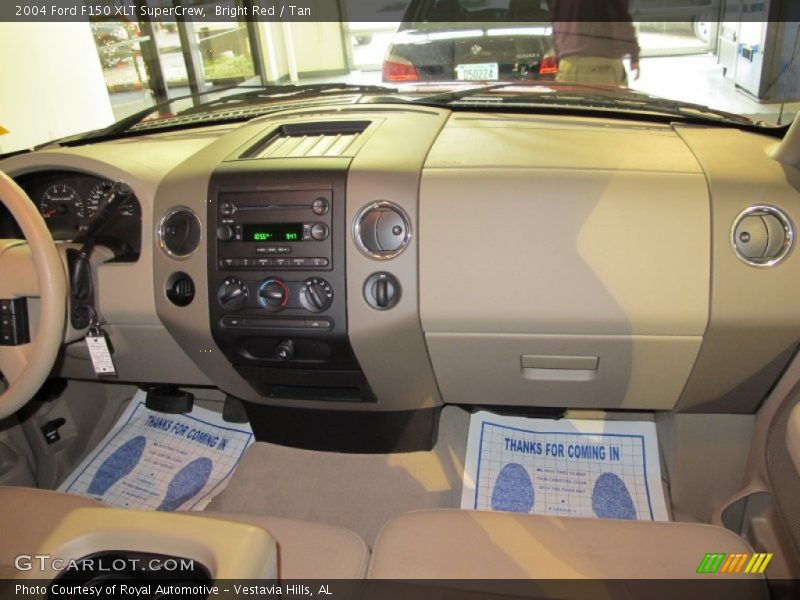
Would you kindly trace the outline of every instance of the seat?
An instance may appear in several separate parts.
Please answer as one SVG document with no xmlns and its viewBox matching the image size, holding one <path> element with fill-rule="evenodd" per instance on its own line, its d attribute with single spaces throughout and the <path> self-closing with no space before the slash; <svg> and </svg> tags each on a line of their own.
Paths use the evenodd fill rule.
<svg viewBox="0 0 800 600">
<path fill-rule="evenodd" d="M 358 579 L 364 577 L 369 560 L 369 548 L 356 533 L 343 528 L 292 519 L 222 513 L 210 511 L 199 511 L 180 514 L 208 517 L 245 523 L 265 529 L 276 539 L 278 547 L 278 575 L 280 579 Z M 14 559 L 18 554 L 34 554 L 40 544 L 70 512 L 79 508 L 94 508 L 104 506 L 90 499 L 65 493 L 21 487 L 0 487 L 0 532 L 0 578 L 9 578 L 15 574 Z"/>
<path fill-rule="evenodd" d="M 11 578 L 16 572 L 14 565 L 15 557 L 20 554 L 34 554 L 40 544 L 58 525 L 61 520 L 72 511 L 81 508 L 92 508 L 100 505 L 89 499 L 73 495 L 21 487 L 0 487 L 0 529 L 3 533 L 0 537 L 0 579 Z"/>
<path fill-rule="evenodd" d="M 694 576 L 706 553 L 751 554 L 753 550 L 744 539 L 723 528 L 702 524 L 547 517 L 509 513 L 456 510 L 429 510 L 404 514 L 393 519 L 384 526 L 376 541 L 368 574 L 372 579 L 450 579 L 686 579 Z M 737 576 L 753 579 L 753 575 L 741 573 Z"/>
<path fill-rule="evenodd" d="M 267 531 L 276 539 L 278 546 L 278 571 L 280 579 L 293 580 L 361 579 L 366 575 L 370 554 L 368 547 L 361 537 L 349 529 L 290 518 L 244 515 L 211 511 L 196 511 L 184 514 L 194 516 L 209 517 L 245 523 L 259 527 Z"/>
</svg>

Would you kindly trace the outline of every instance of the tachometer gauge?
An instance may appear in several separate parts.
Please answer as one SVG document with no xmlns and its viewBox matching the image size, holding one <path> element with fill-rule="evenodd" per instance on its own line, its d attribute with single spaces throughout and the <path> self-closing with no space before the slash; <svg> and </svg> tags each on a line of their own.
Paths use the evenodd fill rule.
<svg viewBox="0 0 800 600">
<path fill-rule="evenodd" d="M 110 181 L 102 181 L 94 186 L 89 193 L 85 202 L 86 214 L 86 219 L 87 223 L 92 220 L 100 208 L 106 203 L 106 199 L 110 191 L 113 187 L 114 183 Z"/>
<path fill-rule="evenodd" d="M 91 221 L 99 209 L 104 205 L 111 190 L 114 186 L 114 182 L 106 180 L 99 183 L 92 188 L 86 200 L 86 213 L 87 221 Z M 124 203 L 120 209 L 119 215 L 123 217 L 129 217 L 137 215 L 136 202 L 130 199 Z"/>
<path fill-rule="evenodd" d="M 45 189 L 39 200 L 39 207 L 40 213 L 45 219 L 49 229 L 57 239 L 69 239 L 76 231 L 83 212 L 83 204 L 81 196 L 73 187 L 65 184 L 54 184 Z"/>
</svg>

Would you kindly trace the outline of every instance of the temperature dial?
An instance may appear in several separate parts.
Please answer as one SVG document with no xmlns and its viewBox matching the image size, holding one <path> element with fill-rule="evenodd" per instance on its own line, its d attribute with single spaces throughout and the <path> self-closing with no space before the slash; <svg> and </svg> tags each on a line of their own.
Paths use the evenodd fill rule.
<svg viewBox="0 0 800 600">
<path fill-rule="evenodd" d="M 321 312 L 327 309 L 331 306 L 333 299 L 333 290 L 329 283 L 323 279 L 315 277 L 305 281 L 299 295 L 301 305 L 307 310 L 311 312 Z"/>
<path fill-rule="evenodd" d="M 218 291 L 218 299 L 220 303 L 224 308 L 234 310 L 241 308 L 245 305 L 248 295 L 248 289 L 246 284 L 240 279 L 229 277 L 223 281 Z"/>
<path fill-rule="evenodd" d="M 284 282 L 277 278 L 269 278 L 260 283 L 258 294 L 258 300 L 261 307 L 272 312 L 281 312 L 288 304 L 290 295 L 289 290 Z"/>
</svg>

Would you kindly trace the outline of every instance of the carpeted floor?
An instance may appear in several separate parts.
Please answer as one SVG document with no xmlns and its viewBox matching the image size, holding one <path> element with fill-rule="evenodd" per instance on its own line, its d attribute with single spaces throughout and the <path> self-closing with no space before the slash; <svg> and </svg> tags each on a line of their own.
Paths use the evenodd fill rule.
<svg viewBox="0 0 800 600">
<path fill-rule="evenodd" d="M 458 508 L 460 504 L 464 458 L 468 434 L 469 414 L 455 407 L 445 407 L 441 416 L 438 441 L 433 451 L 386 455 L 361 455 L 328 453 L 289 448 L 261 442 L 253 444 L 247 451 L 225 491 L 212 501 L 207 509 L 228 512 L 297 518 L 346 527 L 356 531 L 371 545 L 385 522 L 395 515 L 417 509 L 434 508 Z"/>
</svg>

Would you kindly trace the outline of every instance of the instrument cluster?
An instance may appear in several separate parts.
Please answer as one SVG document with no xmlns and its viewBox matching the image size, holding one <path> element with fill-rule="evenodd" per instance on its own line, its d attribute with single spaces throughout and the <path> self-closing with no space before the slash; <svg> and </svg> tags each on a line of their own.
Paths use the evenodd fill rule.
<svg viewBox="0 0 800 600">
<path fill-rule="evenodd" d="M 48 171 L 31 173 L 18 177 L 17 182 L 37 206 L 55 240 L 78 241 L 100 209 L 107 201 L 114 182 L 94 175 L 69 171 Z M 99 239 L 100 243 L 112 246 L 119 260 L 137 259 L 141 248 L 141 207 L 137 199 L 132 196 L 103 231 Z"/>
</svg>

